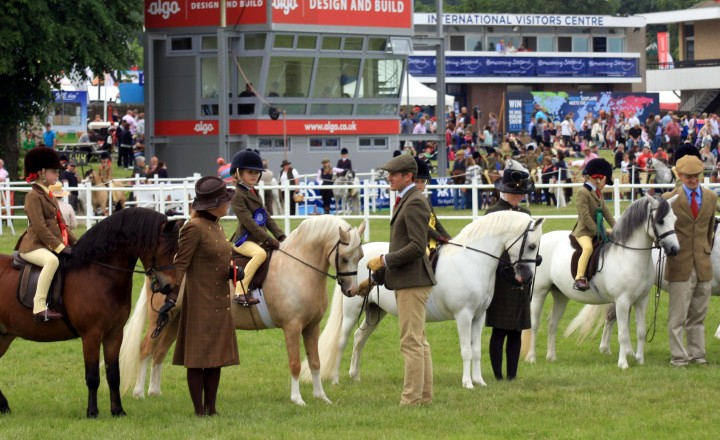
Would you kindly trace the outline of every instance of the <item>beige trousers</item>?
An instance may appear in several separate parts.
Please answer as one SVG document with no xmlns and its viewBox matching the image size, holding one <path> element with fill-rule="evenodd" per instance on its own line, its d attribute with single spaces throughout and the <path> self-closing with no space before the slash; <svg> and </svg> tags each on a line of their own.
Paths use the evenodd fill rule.
<svg viewBox="0 0 720 440">
<path fill-rule="evenodd" d="M 267 258 L 267 253 L 263 248 L 254 242 L 248 240 L 238 247 L 234 247 L 234 251 L 246 257 L 251 258 L 245 267 L 244 272 L 244 277 L 242 281 L 236 285 L 236 294 L 250 293 L 248 289 L 253 277 L 257 270 Z"/>
<path fill-rule="evenodd" d="M 691 361 L 700 362 L 706 361 L 705 356 L 704 320 L 707 314 L 710 297 L 711 281 L 701 282 L 697 280 L 697 274 L 693 266 L 689 279 L 681 282 L 668 282 L 669 299 L 668 308 L 668 321 L 669 343 L 671 355 L 671 364 L 678 365 L 684 365 Z M 686 337 L 686 345 L 683 344 L 683 329 Z"/>
<path fill-rule="evenodd" d="M 582 253 L 580 257 L 579 256 L 577 271 L 575 279 L 584 278 L 590 258 L 592 255 L 593 248 L 592 243 L 592 237 L 588 236 L 575 237 L 582 248 Z"/>
<path fill-rule="evenodd" d="M 53 278 L 59 266 L 59 259 L 54 253 L 47 249 L 42 248 L 26 253 L 21 253 L 20 256 L 27 261 L 42 268 L 38 279 L 37 288 L 34 298 L 33 314 L 44 312 L 47 308 L 47 298 L 49 289 Z"/>
<path fill-rule="evenodd" d="M 400 342 L 401 350 L 404 360 L 404 382 L 400 405 L 412 405 L 431 402 L 433 395 L 433 379 L 431 350 L 425 334 L 426 304 L 432 286 L 396 290 L 396 298 L 400 328 Z"/>
</svg>

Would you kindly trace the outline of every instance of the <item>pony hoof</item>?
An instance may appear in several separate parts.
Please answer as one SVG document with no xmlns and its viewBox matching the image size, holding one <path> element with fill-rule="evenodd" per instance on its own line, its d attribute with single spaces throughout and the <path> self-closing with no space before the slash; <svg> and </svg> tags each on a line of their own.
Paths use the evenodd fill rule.
<svg viewBox="0 0 720 440">
<path fill-rule="evenodd" d="M 463 381 L 463 388 L 468 389 L 474 389 L 474 384 L 473 386 L 472 381 Z"/>
<path fill-rule="evenodd" d="M 603 347 L 599 350 L 601 354 L 610 355 L 611 353 L 611 351 L 609 347 Z"/>
<path fill-rule="evenodd" d="M 94 419 L 98 417 L 99 415 L 99 411 L 96 409 L 93 410 L 89 409 L 88 409 L 86 414 L 87 418 L 92 418 Z"/>
<path fill-rule="evenodd" d="M 9 406 L 7 405 L 2 405 L 4 406 L 0 407 L 0 413 L 3 414 L 10 414 L 11 412 L 11 410 Z"/>
<path fill-rule="evenodd" d="M 331 385 L 339 385 L 339 378 L 335 377 L 331 379 Z"/>
<path fill-rule="evenodd" d="M 291 399 L 292 402 L 299 406 L 306 406 L 306 404 L 301 397 L 297 399 Z"/>
<path fill-rule="evenodd" d="M 526 362 L 531 363 L 535 363 L 536 361 L 536 357 L 534 356 L 527 356 L 525 359 Z"/>
<path fill-rule="evenodd" d="M 619 368 L 623 370 L 624 370 L 628 369 L 628 365 L 627 362 L 619 362 L 618 365 Z"/>
<path fill-rule="evenodd" d="M 122 410 L 120 410 L 116 412 L 112 412 L 112 416 L 115 417 L 123 417 L 127 415 L 124 410 L 120 409 Z"/>
<path fill-rule="evenodd" d="M 636 361 L 638 364 L 639 365 L 644 365 L 644 357 L 636 357 Z"/>
<path fill-rule="evenodd" d="M 332 405 L 333 403 L 326 395 L 322 395 L 320 396 L 314 396 L 315 398 L 323 401 L 327 404 L 328 404 Z"/>
<path fill-rule="evenodd" d="M 145 399 L 145 395 L 144 392 L 140 391 L 141 392 L 136 391 L 134 392 L 133 393 L 133 397 L 136 399 L 143 400 Z"/>
</svg>

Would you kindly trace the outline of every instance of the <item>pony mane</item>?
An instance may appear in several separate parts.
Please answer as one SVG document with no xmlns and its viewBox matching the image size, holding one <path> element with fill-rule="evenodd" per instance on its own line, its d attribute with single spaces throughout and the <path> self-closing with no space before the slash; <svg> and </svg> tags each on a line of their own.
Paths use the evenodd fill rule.
<svg viewBox="0 0 720 440">
<path fill-rule="evenodd" d="M 167 216 L 146 208 L 127 208 L 116 212 L 101 221 L 89 229 L 73 246 L 73 258 L 69 260 L 68 267 L 79 267 L 88 264 L 93 260 L 101 259 L 123 248 L 131 248 L 136 250 L 140 253 L 148 252 L 156 246 L 160 235 L 160 225 L 168 221 Z"/>
<path fill-rule="evenodd" d="M 647 211 L 650 200 L 646 197 L 642 197 L 631 204 L 627 210 L 622 214 L 613 229 L 611 237 L 614 241 L 622 244 L 626 242 L 637 228 L 644 226 L 647 216 Z M 670 210 L 670 206 L 667 201 L 661 198 L 656 212 L 654 221 L 664 218 Z"/>
<path fill-rule="evenodd" d="M 339 217 L 330 215 L 322 215 L 318 216 L 313 216 L 306 219 L 293 231 L 292 231 L 283 244 L 283 246 L 292 244 L 301 237 L 316 237 L 317 240 L 323 242 L 329 242 L 337 240 L 339 227 L 348 232 L 352 228 L 346 221 Z M 356 245 L 356 243 L 350 243 L 350 245 Z"/>
<path fill-rule="evenodd" d="M 504 234 L 510 232 L 516 232 L 518 236 L 524 232 L 529 223 L 532 219 L 529 215 L 521 212 L 520 211 L 500 211 L 482 216 L 464 227 L 457 236 L 453 237 L 452 242 L 461 245 L 469 245 L 475 240 L 487 236 L 495 236 Z M 444 249 L 451 252 L 461 249 L 456 246 L 448 246 Z"/>
</svg>

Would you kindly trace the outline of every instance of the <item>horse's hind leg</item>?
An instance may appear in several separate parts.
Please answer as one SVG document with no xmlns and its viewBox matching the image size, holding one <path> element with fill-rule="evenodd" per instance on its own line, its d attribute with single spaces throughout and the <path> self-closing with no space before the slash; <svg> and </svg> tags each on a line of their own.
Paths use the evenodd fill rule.
<svg viewBox="0 0 720 440">
<path fill-rule="evenodd" d="M 635 354 L 635 358 L 638 364 L 644 364 L 644 349 L 646 333 L 646 324 L 645 320 L 647 307 L 649 299 L 649 295 L 645 295 L 635 303 L 636 326 L 637 346 L 637 350 Z"/>
<path fill-rule="evenodd" d="M 600 353 L 611 355 L 610 342 L 613 328 L 616 321 L 615 307 L 614 303 L 610 308 L 607 313 L 601 341 L 600 346 Z"/>
<path fill-rule="evenodd" d="M 343 319 L 338 342 L 335 362 L 333 370 L 330 376 L 332 384 L 339 384 L 339 373 L 341 366 L 342 356 L 345 349 L 351 333 L 355 325 L 358 316 L 360 315 L 362 307 L 362 302 L 354 298 L 343 298 Z M 339 292 L 335 292 L 335 294 L 340 294 Z"/>
<path fill-rule="evenodd" d="M 632 350 L 629 329 L 629 320 L 630 304 L 619 298 L 616 302 L 616 308 L 618 328 L 619 352 L 618 367 L 622 369 L 628 369 L 627 356 L 628 354 L 633 355 Z"/>
<path fill-rule="evenodd" d="M 462 357 L 463 363 L 462 386 L 467 389 L 473 389 L 474 387 L 471 375 L 471 364 L 473 357 L 473 349 L 471 341 L 473 315 L 466 309 L 455 315 L 456 325 L 459 337 L 461 357 Z"/>
<path fill-rule="evenodd" d="M 119 356 L 123 334 L 122 327 L 118 330 L 111 333 L 103 340 L 103 349 L 106 371 L 106 379 L 109 387 L 111 404 L 111 414 L 114 416 L 125 416 L 126 414 L 122 408 L 120 392 L 120 379 Z"/>
<path fill-rule="evenodd" d="M 387 312 L 375 305 L 369 305 L 366 311 L 365 318 L 356 331 L 354 337 L 353 349 L 349 373 L 351 379 L 355 381 L 360 381 L 360 371 L 362 352 L 371 334 L 378 328 L 381 321 L 386 316 Z"/>
<path fill-rule="evenodd" d="M 86 385 L 88 389 L 88 404 L 86 414 L 88 418 L 96 418 L 99 414 L 97 403 L 97 392 L 100 383 L 99 364 L 99 356 L 101 341 L 100 335 L 85 335 L 82 339 L 83 351 L 85 366 L 85 375 Z M 119 383 L 119 375 L 118 377 L 118 385 Z M 119 343 L 118 348 L 119 351 Z"/>
<path fill-rule="evenodd" d="M 319 331 L 319 323 L 316 323 L 303 329 L 302 335 L 309 367 L 311 372 L 313 387 L 313 396 L 326 402 L 327 403 L 332 403 L 326 395 L 323 388 L 320 376 L 320 361 L 318 349 Z"/>
<path fill-rule="evenodd" d="M 472 363 L 472 368 L 471 375 L 473 383 L 482 386 L 486 386 L 486 384 L 482 377 L 481 368 L 481 356 L 482 352 L 481 348 L 482 332 L 485 319 L 485 315 L 483 313 L 482 315 L 473 319 L 471 330 L 471 343 L 473 356 Z"/>
<path fill-rule="evenodd" d="M 15 337 L 8 335 L 2 335 L 0 338 L 0 358 L 4 355 Z M 0 413 L 5 414 L 11 412 L 8 402 L 6 398 L 0 390 Z"/>
</svg>

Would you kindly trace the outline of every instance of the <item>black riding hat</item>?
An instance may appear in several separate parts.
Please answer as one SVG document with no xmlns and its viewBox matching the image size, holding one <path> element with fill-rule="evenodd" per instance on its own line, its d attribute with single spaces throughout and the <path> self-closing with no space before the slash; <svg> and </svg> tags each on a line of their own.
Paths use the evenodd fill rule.
<svg viewBox="0 0 720 440">
<path fill-rule="evenodd" d="M 53 148 L 39 146 L 31 149 L 25 156 L 24 163 L 25 176 L 26 178 L 32 173 L 37 173 L 43 169 L 60 169 L 61 167 L 59 156 Z"/>
<path fill-rule="evenodd" d="M 692 144 L 688 143 L 684 143 L 677 148 L 674 154 L 674 158 L 675 162 L 676 162 L 683 157 L 687 155 L 692 155 L 702 160 L 701 154 L 698 149 Z"/>
<path fill-rule="evenodd" d="M 422 160 L 417 157 L 414 158 L 417 164 L 418 170 L 416 177 L 418 179 L 423 179 L 430 180 L 431 178 L 429 170 L 427 163 L 423 160 Z"/>
<path fill-rule="evenodd" d="M 509 168 L 504 170 L 502 178 L 495 181 L 494 185 L 497 190 L 504 193 L 517 194 L 529 194 L 535 190 L 534 182 L 530 177 L 529 173 L 521 170 L 514 170 Z"/>
<path fill-rule="evenodd" d="M 582 174 L 587 176 L 600 175 L 604 175 L 606 178 L 606 184 L 613 186 L 612 165 L 608 161 L 603 158 L 596 158 L 589 161 L 584 168 Z"/>
<path fill-rule="evenodd" d="M 234 174 L 236 170 L 253 170 L 261 172 L 265 170 L 260 155 L 251 150 L 244 150 L 236 153 L 231 162 L 230 173 Z"/>
</svg>

